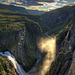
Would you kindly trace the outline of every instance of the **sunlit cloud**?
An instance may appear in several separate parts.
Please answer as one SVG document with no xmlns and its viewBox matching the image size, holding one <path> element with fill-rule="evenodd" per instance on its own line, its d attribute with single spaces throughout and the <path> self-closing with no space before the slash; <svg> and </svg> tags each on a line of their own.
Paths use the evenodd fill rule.
<svg viewBox="0 0 75 75">
<path fill-rule="evenodd" d="M 62 0 L 62 2 L 68 2 L 66 0 Z"/>
<path fill-rule="evenodd" d="M 64 5 L 65 5 L 65 3 L 63 4 L 59 2 L 55 1 L 57 2 L 50 3 L 46 2 L 38 2 L 44 5 L 42 6 L 34 6 L 26 7 L 26 8 L 34 10 L 45 11 L 49 11 L 53 10 L 57 8 L 59 8 Z M 61 0 L 57 0 L 59 1 Z M 65 0 L 63 0 L 63 1 L 64 1 Z"/>
<path fill-rule="evenodd" d="M 25 7 L 33 10 L 38 10 L 38 6 L 28 6 L 30 7 Z"/>
<path fill-rule="evenodd" d="M 55 1 L 59 1 L 61 0 L 57 0 Z"/>
<path fill-rule="evenodd" d="M 40 4 L 43 4 L 43 6 L 30 6 L 25 8 L 34 10 L 45 11 L 49 11 L 51 8 L 51 10 L 54 9 L 59 8 L 59 7 L 61 4 L 59 2 L 57 7 L 57 2 L 52 3 L 48 3 L 45 2 Z"/>
<path fill-rule="evenodd" d="M 59 1 L 64 2 L 68 2 L 65 0 L 61 0 L 63 1 L 59 0 L 55 0 L 58 2 Z"/>
<path fill-rule="evenodd" d="M 18 2 L 17 1 L 15 2 L 15 0 L 7 0 L 8 2 L 5 2 L 3 4 L 12 4 L 12 1 L 14 3 L 13 5 L 15 5 L 15 6 L 20 6 L 20 7 L 23 7 L 27 9 L 31 9 L 31 10 L 39 10 L 39 11 L 51 11 L 51 10 L 54 10 L 58 8 L 61 8 L 61 7 L 66 5 L 70 3 L 73 3 L 74 4 L 75 1 L 74 0 L 57 0 L 55 2 L 36 2 L 36 4 L 35 3 L 32 3 L 33 5 L 28 5 L 28 6 L 26 6 L 27 4 L 23 4 L 23 2 Z M 31 4 L 31 3 L 30 3 Z M 36 5 L 37 4 L 37 5 Z"/>
</svg>

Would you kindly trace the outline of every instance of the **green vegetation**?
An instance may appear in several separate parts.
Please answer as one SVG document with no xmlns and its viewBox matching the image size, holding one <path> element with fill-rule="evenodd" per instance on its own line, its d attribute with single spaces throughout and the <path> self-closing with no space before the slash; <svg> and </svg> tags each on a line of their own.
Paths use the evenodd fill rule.
<svg viewBox="0 0 75 75">
<path fill-rule="evenodd" d="M 2 12 L 7 11 L 8 12 L 12 11 L 13 12 L 22 13 L 29 14 L 27 10 L 24 8 L 11 5 L 8 5 L 0 4 L 0 11 Z"/>
<path fill-rule="evenodd" d="M 12 7 L 10 6 L 11 7 L 4 5 L 3 4 L 0 8 L 1 12 L 0 10 L 0 43 L 1 41 L 0 46 L 1 50 L 0 51 L 3 51 L 7 50 L 11 51 L 14 56 L 15 56 L 17 61 L 25 68 L 27 68 L 27 72 L 29 70 L 36 60 L 36 55 L 35 53 L 37 48 L 36 43 L 36 38 L 41 35 L 42 31 L 43 32 L 41 27 L 39 23 L 37 22 L 40 22 L 41 18 L 40 16 L 33 15 L 29 15 L 16 12 L 15 12 L 8 9 Z M 25 65 L 22 64 L 25 63 Z"/>
<path fill-rule="evenodd" d="M 12 63 L 11 64 L 11 60 L 10 62 L 7 58 L 0 56 L 0 75 L 18 75 L 15 70 L 15 69 Z"/>
<path fill-rule="evenodd" d="M 41 27 L 40 26 L 37 22 L 33 21 L 33 17 L 36 19 L 37 16 L 29 15 L 28 15 L 17 13 L 12 12 L 7 9 L 5 10 L 4 11 L 5 7 L 5 5 L 0 4 L 2 5 L 0 8 L 1 12 L 0 10 L 0 40 L 1 40 L 6 37 L 6 39 L 10 39 L 9 40 L 7 43 L 7 45 L 5 45 L 5 48 L 9 48 L 10 46 L 10 48 L 14 45 L 16 45 L 18 40 L 16 39 L 18 35 L 19 31 L 24 29 L 25 31 L 26 28 L 29 29 L 29 33 L 30 31 L 32 35 L 33 33 L 37 35 L 39 35 L 40 32 L 38 31 L 42 31 Z M 15 40 L 11 40 L 14 38 L 15 38 Z M 7 6 L 7 7 L 12 8 L 8 6 Z M 29 20 L 31 19 L 32 17 L 32 20 Z M 12 37 L 13 34 L 14 37 Z M 2 9 L 3 7 L 4 9 Z M 30 19 L 28 19 L 29 17 Z"/>
<path fill-rule="evenodd" d="M 8 40 L 6 43 L 7 43 L 5 46 L 5 48 L 10 48 L 17 43 L 18 39 L 17 41 L 16 39 L 18 35 L 19 30 L 20 30 L 24 29 L 25 25 L 24 23 L 26 23 L 24 21 L 25 17 L 18 16 L 14 15 L 15 16 L 9 15 L 4 15 L 0 14 L 0 40 L 4 39 L 4 38 Z M 12 39 L 15 38 L 15 40 Z"/>
</svg>

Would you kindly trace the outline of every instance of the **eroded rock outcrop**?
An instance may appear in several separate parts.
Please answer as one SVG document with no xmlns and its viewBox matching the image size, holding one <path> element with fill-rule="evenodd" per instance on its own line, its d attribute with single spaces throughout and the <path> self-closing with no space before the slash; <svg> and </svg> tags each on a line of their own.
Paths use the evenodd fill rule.
<svg viewBox="0 0 75 75">
<path fill-rule="evenodd" d="M 68 75 L 75 75 L 75 51 L 74 51 L 72 59 L 72 63 L 69 70 Z"/>
<path fill-rule="evenodd" d="M 49 73 L 46 74 L 49 75 L 74 75 L 75 73 L 75 67 L 74 69 L 75 63 L 75 50 L 74 52 L 75 48 L 75 35 L 74 37 L 75 33 L 75 21 L 73 18 L 71 27 L 67 33 L 67 34 L 64 40 L 63 44 L 61 44 L 61 46 L 59 50 L 56 50 L 60 52 L 57 54 L 56 60 L 52 63 L 51 68 Z"/>
<path fill-rule="evenodd" d="M 17 29 L 17 27 L 15 31 L 13 30 L 8 29 L 8 31 L 4 30 L 3 32 L 3 29 L 0 33 L 1 33 L 1 37 L 3 38 L 0 38 L 0 51 L 5 51 L 9 50 L 15 57 L 17 61 L 21 64 L 26 71 L 28 71 L 33 65 L 36 61 L 37 60 L 36 53 L 37 48 L 36 39 L 40 36 L 42 32 L 40 28 L 38 23 L 31 20 L 26 21 L 28 20 L 26 20 L 23 26 L 21 24 L 21 27 Z"/>
</svg>

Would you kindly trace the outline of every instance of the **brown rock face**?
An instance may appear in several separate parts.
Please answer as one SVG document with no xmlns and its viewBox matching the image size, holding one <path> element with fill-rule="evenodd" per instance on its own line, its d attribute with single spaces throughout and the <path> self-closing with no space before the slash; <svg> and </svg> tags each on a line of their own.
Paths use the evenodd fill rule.
<svg viewBox="0 0 75 75">
<path fill-rule="evenodd" d="M 58 53 L 58 54 L 55 61 L 52 63 L 51 68 L 49 74 L 46 75 L 75 75 L 75 20 L 73 20 L 72 23 L 72 25 L 66 36 L 64 40 L 63 45 L 61 45 L 61 48 L 57 51 L 60 51 L 60 53 Z"/>
<path fill-rule="evenodd" d="M 69 70 L 68 75 L 75 75 L 75 52 L 74 50 L 73 57 L 72 63 Z"/>
</svg>

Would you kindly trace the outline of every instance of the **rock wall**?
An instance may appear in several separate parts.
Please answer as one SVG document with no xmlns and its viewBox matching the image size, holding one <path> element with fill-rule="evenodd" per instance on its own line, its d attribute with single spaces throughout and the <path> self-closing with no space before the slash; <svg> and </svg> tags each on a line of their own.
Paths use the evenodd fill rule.
<svg viewBox="0 0 75 75">
<path fill-rule="evenodd" d="M 72 25 L 69 31 L 68 31 L 63 43 L 62 45 L 61 43 L 61 46 L 59 50 L 56 51 L 59 51 L 58 56 L 57 54 L 56 60 L 52 63 L 49 73 L 46 74 L 49 75 L 74 75 L 75 73 L 75 67 L 74 69 L 75 63 L 75 50 L 74 52 L 75 48 L 75 35 L 74 37 L 75 33 L 75 21 L 73 17 L 72 24 Z"/>
<path fill-rule="evenodd" d="M 75 75 L 75 51 L 73 52 L 72 63 L 69 70 L 68 75 Z"/>
<path fill-rule="evenodd" d="M 0 49 L 1 51 L 5 51 L 9 50 L 15 57 L 17 61 L 21 64 L 26 71 L 28 71 L 30 68 L 31 70 L 31 68 L 36 61 L 37 59 L 36 54 L 37 46 L 36 41 L 38 37 L 39 37 L 42 32 L 41 32 L 40 28 L 36 22 L 34 24 L 33 20 L 32 22 L 28 21 L 29 22 L 26 22 L 24 27 L 22 29 L 18 29 L 18 30 L 14 32 L 14 30 L 11 34 L 10 32 L 10 36 L 8 32 L 4 32 L 2 33 L 6 36 L 2 36 L 4 37 L 0 40 Z"/>
</svg>

